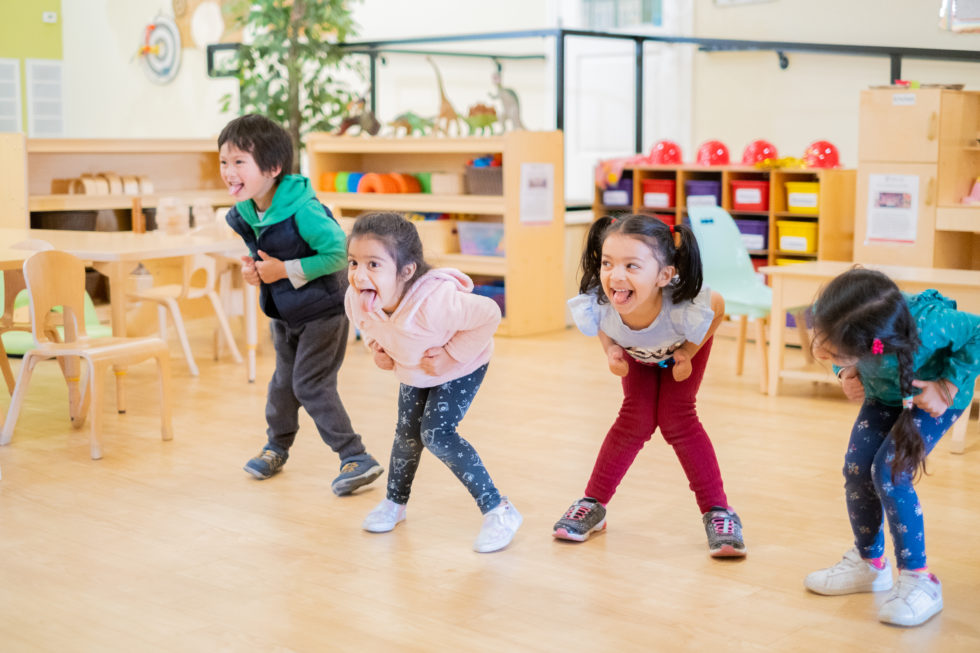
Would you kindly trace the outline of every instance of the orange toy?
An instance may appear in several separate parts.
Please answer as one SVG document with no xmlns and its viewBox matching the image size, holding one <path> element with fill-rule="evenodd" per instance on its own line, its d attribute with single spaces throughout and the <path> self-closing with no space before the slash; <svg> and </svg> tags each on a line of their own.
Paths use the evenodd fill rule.
<svg viewBox="0 0 980 653">
<path fill-rule="evenodd" d="M 405 193 L 421 193 L 422 191 L 420 182 L 414 175 L 401 173 L 396 173 L 392 175 L 398 185 L 398 192 Z"/>
<path fill-rule="evenodd" d="M 366 173 L 360 180 L 357 187 L 357 192 L 362 193 L 395 193 L 399 192 L 399 186 L 393 174 Z"/>
<path fill-rule="evenodd" d="M 320 182 L 319 186 L 321 191 L 334 192 L 335 188 L 335 182 L 336 172 L 323 172 L 320 176 Z"/>
</svg>

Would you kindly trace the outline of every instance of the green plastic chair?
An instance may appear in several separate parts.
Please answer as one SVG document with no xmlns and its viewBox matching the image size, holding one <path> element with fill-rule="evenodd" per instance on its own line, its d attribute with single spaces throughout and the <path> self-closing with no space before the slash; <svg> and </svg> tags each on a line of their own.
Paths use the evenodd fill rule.
<svg viewBox="0 0 980 653">
<path fill-rule="evenodd" d="M 739 320 L 736 361 L 736 375 L 742 375 L 744 364 L 744 354 L 748 319 L 752 320 L 756 326 L 756 340 L 761 370 L 759 387 L 764 394 L 768 388 L 768 362 L 765 326 L 771 311 L 772 291 L 756 274 L 741 234 L 730 214 L 719 206 L 689 206 L 688 211 L 692 229 L 698 241 L 701 253 L 705 283 L 724 297 L 726 314 Z"/>
</svg>

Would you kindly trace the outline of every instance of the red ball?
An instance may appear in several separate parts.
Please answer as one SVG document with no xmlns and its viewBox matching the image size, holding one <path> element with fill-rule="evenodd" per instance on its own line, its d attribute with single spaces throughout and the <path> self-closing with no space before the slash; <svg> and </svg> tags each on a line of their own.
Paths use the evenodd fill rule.
<svg viewBox="0 0 980 653">
<path fill-rule="evenodd" d="M 830 141 L 820 140 L 812 143 L 807 147 L 804 153 L 803 158 L 804 163 L 809 167 L 816 168 L 835 168 L 840 167 L 840 158 L 837 148 Z"/>
<path fill-rule="evenodd" d="M 729 152 L 726 146 L 721 141 L 715 140 L 710 140 L 703 143 L 699 148 L 697 153 L 696 162 L 698 165 L 707 166 L 728 165 L 730 162 Z"/>
<path fill-rule="evenodd" d="M 778 152 L 775 146 L 767 141 L 759 139 L 752 142 L 745 148 L 742 157 L 742 164 L 748 166 L 752 166 L 767 159 L 778 159 Z"/>
<path fill-rule="evenodd" d="M 682 163 L 682 154 L 681 149 L 675 142 L 668 140 L 658 140 L 653 146 L 649 155 L 650 164 L 663 165 L 672 165 Z"/>
</svg>

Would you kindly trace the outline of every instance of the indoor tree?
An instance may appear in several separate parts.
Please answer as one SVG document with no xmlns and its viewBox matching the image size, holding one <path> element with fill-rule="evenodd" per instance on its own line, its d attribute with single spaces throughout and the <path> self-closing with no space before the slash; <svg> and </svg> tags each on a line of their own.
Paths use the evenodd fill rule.
<svg viewBox="0 0 980 653">
<path fill-rule="evenodd" d="M 282 125 L 290 134 L 295 154 L 292 172 L 298 173 L 303 136 L 312 131 L 328 131 L 337 125 L 353 95 L 346 83 L 353 73 L 360 77 L 358 68 L 338 45 L 357 33 L 349 6 L 354 0 L 237 0 L 226 5 L 229 14 L 246 35 L 239 53 L 240 113 L 260 113 Z M 228 94 L 222 100 L 222 111 L 231 110 L 232 98 Z"/>
</svg>

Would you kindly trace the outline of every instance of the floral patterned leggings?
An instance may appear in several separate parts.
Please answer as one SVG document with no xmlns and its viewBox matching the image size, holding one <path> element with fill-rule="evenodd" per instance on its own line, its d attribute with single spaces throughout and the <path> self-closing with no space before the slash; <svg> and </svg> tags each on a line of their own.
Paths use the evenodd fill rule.
<svg viewBox="0 0 980 653">
<path fill-rule="evenodd" d="M 903 410 L 900 406 L 891 406 L 867 399 L 859 412 L 852 431 L 843 469 L 847 506 L 856 546 L 863 558 L 876 558 L 884 555 L 884 536 L 883 519 L 886 514 L 895 548 L 897 566 L 901 569 L 918 569 L 926 566 L 923 512 L 912 482 L 912 474 L 906 471 L 894 479 L 890 464 L 895 454 L 895 446 L 890 431 Z M 950 409 L 936 419 L 916 406 L 913 416 L 923 437 L 927 454 L 931 451 L 962 411 Z"/>
</svg>

